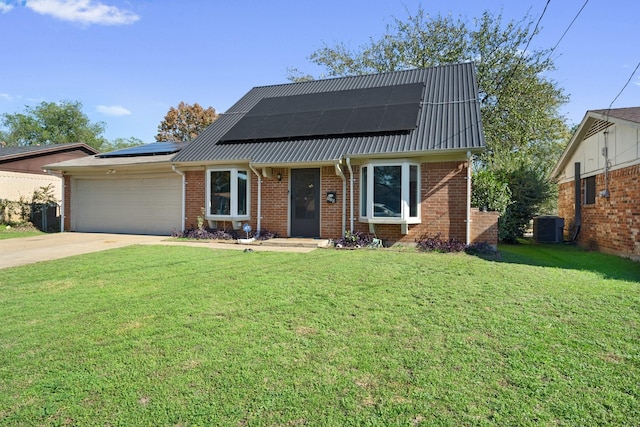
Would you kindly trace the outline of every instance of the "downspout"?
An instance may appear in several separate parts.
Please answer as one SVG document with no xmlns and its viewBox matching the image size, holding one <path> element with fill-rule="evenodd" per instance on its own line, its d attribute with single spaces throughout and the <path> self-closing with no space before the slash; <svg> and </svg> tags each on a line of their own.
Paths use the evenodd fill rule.
<svg viewBox="0 0 640 427">
<path fill-rule="evenodd" d="M 467 188 L 466 211 L 466 244 L 470 246 L 471 240 L 471 192 L 472 188 L 471 183 L 472 179 L 471 168 L 471 163 L 472 155 L 470 151 L 467 151 Z"/>
<path fill-rule="evenodd" d="M 175 165 L 172 165 L 172 170 L 177 174 L 181 175 L 182 179 L 182 186 L 181 217 L 182 217 L 181 224 L 181 231 L 183 232 L 185 231 L 186 211 L 186 177 L 184 173 L 176 168 Z"/>
<path fill-rule="evenodd" d="M 258 188 L 257 189 L 257 228 L 256 233 L 260 233 L 261 227 L 261 189 L 262 177 L 260 173 L 252 166 L 254 165 L 249 164 L 250 168 L 257 177 Z"/>
<path fill-rule="evenodd" d="M 346 178 L 343 172 L 340 167 L 340 163 L 335 163 L 336 174 L 343 180 L 342 199 L 342 230 L 341 232 L 344 237 L 346 229 L 346 204 L 347 200 L 346 195 Z"/>
<path fill-rule="evenodd" d="M 353 233 L 354 229 L 354 185 L 353 170 L 351 165 L 350 158 L 346 158 L 347 165 L 350 175 L 350 228 L 350 232 Z"/>
</svg>

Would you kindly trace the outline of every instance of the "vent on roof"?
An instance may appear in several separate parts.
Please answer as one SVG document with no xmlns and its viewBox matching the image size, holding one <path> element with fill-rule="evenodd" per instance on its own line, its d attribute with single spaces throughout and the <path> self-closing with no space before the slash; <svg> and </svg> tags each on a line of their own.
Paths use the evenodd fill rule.
<svg viewBox="0 0 640 427">
<path fill-rule="evenodd" d="M 416 128 L 424 84 L 420 83 L 407 84 L 361 89 L 356 89 L 269 98 L 263 98 L 221 138 L 221 142 L 282 139 L 296 137 L 312 137 L 321 136 L 408 131 Z"/>
<path fill-rule="evenodd" d="M 101 158 L 126 157 L 151 156 L 156 155 L 163 155 L 175 153 L 181 150 L 187 143 L 165 142 L 159 142 L 157 143 L 152 143 L 139 146 L 126 148 L 97 155 L 96 157 Z"/>
<path fill-rule="evenodd" d="M 584 138 L 585 139 L 587 139 L 592 136 L 600 132 L 613 125 L 613 123 L 604 120 L 596 119 L 595 121 L 589 129 Z"/>
</svg>

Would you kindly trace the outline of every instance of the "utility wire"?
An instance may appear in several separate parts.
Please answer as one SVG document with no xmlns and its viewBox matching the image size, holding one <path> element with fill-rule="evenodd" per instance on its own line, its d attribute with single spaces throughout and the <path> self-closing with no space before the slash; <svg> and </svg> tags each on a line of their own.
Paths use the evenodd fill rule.
<svg viewBox="0 0 640 427">
<path fill-rule="evenodd" d="M 575 22 L 586 6 L 590 0 L 586 0 L 571 22 L 557 42 L 551 50 L 550 49 L 549 55 L 547 59 L 548 59 L 558 46 L 570 29 Z"/>
<path fill-rule="evenodd" d="M 626 88 L 632 79 L 636 72 L 640 67 L 640 61 L 636 66 L 634 70 L 629 77 L 629 78 L 623 87 L 610 104 L 608 109 L 611 110 L 611 107 Z"/>
</svg>

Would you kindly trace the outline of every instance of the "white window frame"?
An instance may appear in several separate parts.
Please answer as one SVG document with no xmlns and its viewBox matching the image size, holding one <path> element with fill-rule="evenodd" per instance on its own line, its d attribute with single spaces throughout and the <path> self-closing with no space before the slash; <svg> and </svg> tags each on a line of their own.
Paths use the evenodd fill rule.
<svg viewBox="0 0 640 427">
<path fill-rule="evenodd" d="M 383 162 L 369 162 L 361 165 L 360 174 L 360 200 L 358 206 L 359 218 L 359 222 L 379 224 L 416 224 L 421 223 L 421 167 L 420 163 L 408 161 L 396 161 L 394 162 L 387 161 Z M 400 217 L 374 217 L 374 179 L 375 167 L 386 167 L 384 166 L 397 167 L 401 167 L 401 213 Z M 417 188 L 416 190 L 417 216 L 410 216 L 410 167 L 417 167 Z M 366 216 L 362 215 L 362 210 L 363 196 L 367 194 L 366 207 Z M 366 194 L 364 187 L 362 178 L 365 167 L 367 170 Z"/>
<path fill-rule="evenodd" d="M 221 167 L 217 168 L 206 168 L 206 182 L 205 219 L 216 221 L 241 221 L 250 219 L 251 195 L 251 172 L 249 168 L 237 167 Z M 211 172 L 230 172 L 230 215 L 211 214 L 211 205 L 212 201 L 211 188 Z M 246 173 L 247 179 L 246 197 L 247 211 L 245 215 L 239 215 L 237 211 L 238 193 L 238 172 L 242 172 Z"/>
</svg>

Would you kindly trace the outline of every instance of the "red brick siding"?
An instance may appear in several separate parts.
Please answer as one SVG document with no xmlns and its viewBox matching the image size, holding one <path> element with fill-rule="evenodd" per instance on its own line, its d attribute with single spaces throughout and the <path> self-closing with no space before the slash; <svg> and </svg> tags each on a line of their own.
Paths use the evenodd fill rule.
<svg viewBox="0 0 640 427">
<path fill-rule="evenodd" d="M 375 229 L 377 236 L 387 244 L 399 243 L 414 243 L 416 239 L 425 234 L 434 235 L 440 233 L 443 238 L 455 238 L 461 241 L 466 241 L 466 202 L 467 198 L 466 161 L 453 161 L 451 162 L 423 163 L 421 167 L 422 175 L 421 179 L 422 203 L 421 207 L 422 223 L 409 226 L 408 234 L 402 234 L 400 225 L 376 224 Z M 273 168 L 271 178 L 262 178 L 262 228 L 287 237 L 289 194 L 289 168 Z M 343 235 L 342 213 L 343 181 L 335 172 L 335 166 L 321 167 L 320 209 L 321 223 L 320 237 L 337 239 Z M 186 173 L 187 188 L 186 227 L 195 226 L 204 204 L 206 184 L 204 171 Z M 480 212 L 472 209 L 472 222 L 471 227 L 472 241 L 485 241 L 497 246 L 497 214 Z M 354 214 L 354 231 L 369 232 L 369 224 L 358 222 L 359 212 L 359 166 L 353 166 Z M 257 176 L 251 173 L 251 226 L 257 228 Z M 346 229 L 350 228 L 349 171 L 344 167 L 347 184 Z M 326 203 L 326 194 L 329 190 L 336 192 L 337 203 Z M 277 178 L 277 174 L 281 174 L 281 182 Z"/>
<path fill-rule="evenodd" d="M 281 168 L 272 168 L 272 178 L 262 178 L 262 196 L 261 227 L 273 233 L 277 233 L 282 237 L 287 237 L 288 211 L 288 206 L 289 194 L 288 190 L 289 174 L 289 169 Z M 253 173 L 252 180 L 252 203 L 251 214 L 252 220 L 257 216 L 257 177 Z M 282 178 L 278 181 L 278 173 Z M 253 224 L 254 227 L 258 225 Z"/>
<path fill-rule="evenodd" d="M 495 212 L 482 212 L 475 208 L 471 208 L 471 243 L 486 242 L 494 246 L 497 246 L 499 233 L 498 232 L 498 223 L 499 213 Z"/>
<path fill-rule="evenodd" d="M 595 250 L 640 259 L 640 201 L 640 164 L 609 172 L 609 198 L 598 196 L 599 192 L 605 189 L 604 174 L 596 175 L 596 197 L 595 204 L 581 206 L 581 227 L 577 240 L 580 245 Z M 559 216 L 565 218 L 565 238 L 573 238 L 575 230 L 574 182 L 562 183 L 559 188 L 558 209 Z M 583 199 L 585 180 L 581 179 L 581 199 Z"/>
<path fill-rule="evenodd" d="M 321 237 L 328 238 L 338 238 L 342 236 L 343 230 L 342 218 L 343 202 L 343 182 L 341 178 L 335 174 L 335 167 L 325 167 L 321 168 L 321 186 L 320 191 Z M 327 203 L 326 198 L 327 192 L 336 192 L 336 203 Z M 344 227 L 348 229 L 348 222 Z"/>
<path fill-rule="evenodd" d="M 185 172 L 185 226 L 187 229 L 197 227 L 198 221 L 198 217 L 203 215 L 203 211 L 205 208 L 206 187 L 205 174 L 205 170 L 200 171 L 189 171 Z"/>
</svg>

